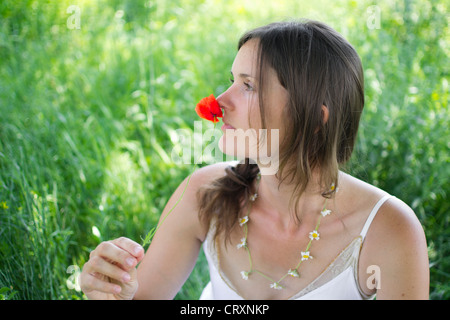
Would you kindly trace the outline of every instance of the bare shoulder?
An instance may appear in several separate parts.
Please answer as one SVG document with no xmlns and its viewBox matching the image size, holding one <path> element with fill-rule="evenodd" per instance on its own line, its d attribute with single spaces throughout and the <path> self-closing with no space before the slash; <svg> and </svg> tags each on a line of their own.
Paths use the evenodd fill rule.
<svg viewBox="0 0 450 320">
<path fill-rule="evenodd" d="M 391 240 L 396 240 L 396 243 L 411 245 L 413 240 L 421 240 L 424 233 L 422 226 L 419 220 L 412 209 L 400 199 L 393 197 L 388 200 L 380 209 L 377 215 L 377 219 L 373 222 L 372 231 L 374 235 L 384 235 Z"/>
<path fill-rule="evenodd" d="M 384 203 L 380 208 L 371 226 L 367 235 L 367 243 L 372 250 L 373 256 L 386 257 L 390 257 L 390 261 L 396 260 L 401 261 L 407 261 L 408 256 L 412 254 L 418 256 L 427 253 L 427 248 L 424 230 L 419 220 L 412 209 L 400 199 L 393 197 Z M 388 252 L 379 248 L 389 248 Z"/>
<path fill-rule="evenodd" d="M 235 162 L 222 162 L 205 166 L 197 170 L 187 177 L 184 180 L 179 186 L 172 197 L 176 197 L 176 195 L 180 193 L 185 192 L 184 199 L 184 204 L 188 204 L 193 207 L 195 207 L 197 202 L 196 197 L 198 190 L 202 187 L 211 183 L 215 180 L 220 178 L 226 175 L 225 169 L 230 166 L 235 165 Z"/>
<path fill-rule="evenodd" d="M 161 216 L 161 220 L 165 219 L 164 225 L 168 226 L 172 226 L 174 230 L 180 234 L 187 232 L 201 241 L 203 241 L 207 232 L 200 222 L 198 216 L 198 199 L 197 195 L 199 190 L 206 185 L 225 175 L 225 170 L 229 165 L 234 165 L 233 161 L 208 165 L 197 170 L 185 178 L 174 192 L 168 202 Z"/>
<path fill-rule="evenodd" d="M 397 231 L 390 236 L 397 236 L 403 239 L 406 236 L 411 233 L 416 233 L 423 234 L 423 229 L 417 217 L 412 209 L 405 203 L 394 195 L 383 203 L 379 209 L 373 222 L 370 227 L 371 233 L 389 232 Z M 345 185 L 347 196 L 346 200 L 352 204 L 359 212 L 366 212 L 367 215 L 384 196 L 390 196 L 387 192 L 377 187 L 349 175 L 345 174 Z M 348 198 L 352 198 L 352 201 L 348 201 Z M 364 220 L 368 217 L 364 216 Z"/>
<path fill-rule="evenodd" d="M 195 171 L 191 179 L 191 183 L 197 187 L 200 187 L 222 177 L 226 174 L 225 169 L 230 166 L 235 166 L 237 162 L 221 162 L 205 166 Z"/>
<path fill-rule="evenodd" d="M 428 299 L 429 276 L 428 255 L 425 235 L 422 225 L 412 209 L 401 200 L 395 197 L 391 197 L 381 205 L 367 233 L 360 255 L 360 286 L 367 293 L 375 293 L 375 289 L 364 285 L 369 277 L 364 271 L 371 266 L 376 266 L 382 275 L 374 280 L 378 282 L 376 287 L 377 299 Z"/>
</svg>

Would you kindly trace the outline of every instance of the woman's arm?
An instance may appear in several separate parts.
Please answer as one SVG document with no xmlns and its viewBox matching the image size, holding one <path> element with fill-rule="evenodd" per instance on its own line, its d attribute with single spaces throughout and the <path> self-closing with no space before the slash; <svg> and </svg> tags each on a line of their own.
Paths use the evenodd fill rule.
<svg viewBox="0 0 450 320">
<path fill-rule="evenodd" d="M 173 299 L 189 276 L 196 263 L 201 245 L 204 240 L 208 230 L 201 224 L 198 217 L 197 196 L 198 189 L 214 179 L 224 175 L 224 169 L 228 164 L 222 163 L 205 167 L 195 172 L 190 179 L 186 178 L 180 185 L 169 200 L 160 218 L 160 223 L 179 199 L 185 189 L 185 193 L 178 204 L 162 223 L 155 235 L 152 242 L 141 263 L 138 267 L 138 279 L 139 287 L 134 299 Z"/>
<path fill-rule="evenodd" d="M 200 247 L 209 228 L 202 226 L 198 218 L 197 199 L 197 192 L 200 187 L 219 177 L 224 175 L 224 170 L 230 163 L 221 163 L 202 168 L 184 180 L 171 197 L 159 220 L 162 221 L 169 211 L 180 200 L 174 209 L 161 225 L 144 257 L 144 249 L 137 243 L 125 237 L 103 242 L 90 254 L 90 259 L 84 264 L 80 279 L 80 285 L 83 291 L 89 299 L 172 299 L 182 286 L 192 270 L 197 259 Z M 181 200 L 182 191 L 186 191 Z M 136 264 L 140 265 L 136 271 Z"/>
<path fill-rule="evenodd" d="M 374 265 L 379 273 L 377 277 L 373 277 L 377 282 L 377 300 L 388 299 L 392 300 L 409 299 L 429 299 L 429 266 L 427 246 L 424 231 L 414 212 L 404 203 L 398 199 L 394 198 L 383 204 L 374 220 L 366 238 L 361 257 L 367 267 Z M 371 274 L 367 274 L 366 280 Z"/>
</svg>

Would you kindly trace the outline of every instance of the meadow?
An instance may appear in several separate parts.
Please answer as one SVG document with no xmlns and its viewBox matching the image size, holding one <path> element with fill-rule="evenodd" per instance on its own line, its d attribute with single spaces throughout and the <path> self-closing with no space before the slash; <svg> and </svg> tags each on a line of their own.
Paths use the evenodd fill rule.
<svg viewBox="0 0 450 320">
<path fill-rule="evenodd" d="M 240 35 L 248 29 L 273 21 L 306 18 L 319 20 L 329 24 L 347 38 L 360 54 L 364 66 L 366 103 L 354 156 L 344 170 L 395 195 L 412 207 L 423 225 L 427 239 L 430 261 L 430 299 L 450 299 L 449 192 L 450 163 L 449 114 L 449 33 L 448 2 L 440 0 L 318 1 L 154 0 L 98 0 L 24 1 L 2 0 L 0 4 L 0 299 L 85 299 L 76 282 L 77 275 L 92 250 L 102 241 L 126 236 L 139 242 L 156 223 L 169 197 L 178 185 L 192 170 L 195 165 L 174 163 L 171 152 L 179 143 L 178 128 L 194 132 L 195 104 L 202 97 L 223 92 L 229 84 L 229 73 Z M 175 299 L 197 299 L 208 280 L 207 264 L 201 252 L 195 270 Z"/>
</svg>

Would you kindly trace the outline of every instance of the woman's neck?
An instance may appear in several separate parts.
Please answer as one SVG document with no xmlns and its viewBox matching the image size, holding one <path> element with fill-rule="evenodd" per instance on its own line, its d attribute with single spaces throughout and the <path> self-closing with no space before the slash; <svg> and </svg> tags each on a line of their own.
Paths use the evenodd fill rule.
<svg viewBox="0 0 450 320">
<path fill-rule="evenodd" d="M 322 195 L 322 191 L 318 182 L 317 176 L 315 174 L 298 200 L 295 206 L 291 199 L 295 200 L 295 193 L 299 191 L 295 189 L 295 185 L 284 182 L 280 184 L 280 180 L 274 175 L 262 175 L 259 184 L 258 191 L 258 207 L 264 212 L 271 215 L 285 227 L 288 228 L 292 226 L 298 225 L 298 221 L 315 221 L 317 218 L 317 213 L 321 211 L 323 207 L 325 198 Z"/>
</svg>

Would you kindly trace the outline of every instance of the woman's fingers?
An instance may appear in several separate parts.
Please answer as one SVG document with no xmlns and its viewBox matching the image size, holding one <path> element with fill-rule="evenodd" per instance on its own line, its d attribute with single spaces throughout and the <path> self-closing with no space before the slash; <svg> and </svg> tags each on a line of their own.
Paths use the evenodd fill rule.
<svg viewBox="0 0 450 320">
<path fill-rule="evenodd" d="M 86 271 L 91 274 L 95 276 L 95 273 L 100 274 L 116 281 L 124 283 L 130 281 L 131 277 L 129 273 L 122 268 L 115 264 L 111 263 L 103 258 L 99 256 L 95 256 L 90 259 Z"/>
<path fill-rule="evenodd" d="M 90 255 L 91 259 L 95 257 L 100 257 L 107 260 L 111 263 L 117 265 L 124 270 L 128 271 L 133 268 L 142 260 L 144 251 L 143 248 L 133 241 L 129 239 L 125 238 L 120 238 L 115 240 L 103 242 L 93 251 L 92 251 Z"/>
<path fill-rule="evenodd" d="M 134 241 L 130 239 L 123 237 L 118 238 L 112 241 L 115 245 L 127 252 L 134 257 L 137 261 L 138 262 L 140 262 L 144 256 L 144 251 L 143 247 Z"/>
<path fill-rule="evenodd" d="M 88 295 L 93 292 L 97 291 L 108 294 L 119 294 L 122 289 L 120 285 L 112 283 L 107 281 L 102 277 L 98 277 L 98 274 L 85 273 L 81 275 L 83 278 L 81 282 L 82 284 L 82 289 L 84 293 Z"/>
<path fill-rule="evenodd" d="M 89 261 L 84 266 L 80 278 L 80 284 L 82 289 L 90 299 L 96 299 L 111 298 L 110 294 L 113 294 L 115 298 L 122 299 L 132 299 L 138 287 L 137 280 L 136 265 L 144 258 L 144 249 L 137 243 L 125 237 L 122 237 L 117 239 L 100 243 L 91 253 Z"/>
<path fill-rule="evenodd" d="M 137 258 L 142 257 L 144 253 L 143 247 L 134 241 L 128 238 L 124 237 L 120 237 L 112 241 L 120 247 L 128 252 Z"/>
</svg>

